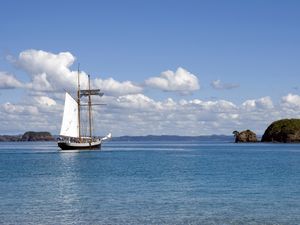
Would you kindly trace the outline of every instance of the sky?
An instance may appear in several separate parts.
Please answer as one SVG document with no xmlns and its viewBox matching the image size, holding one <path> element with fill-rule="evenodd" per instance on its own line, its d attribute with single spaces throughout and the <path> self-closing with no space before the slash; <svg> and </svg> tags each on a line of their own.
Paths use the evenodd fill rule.
<svg viewBox="0 0 300 225">
<path fill-rule="evenodd" d="M 3 0 L 0 9 L 0 134 L 18 134 L 29 130 L 42 131 L 47 130 L 54 134 L 59 134 L 62 117 L 65 89 L 75 95 L 77 72 L 79 63 L 83 87 L 87 82 L 87 74 L 91 75 L 93 88 L 100 88 L 105 94 L 102 99 L 94 99 L 107 105 L 95 108 L 95 134 L 104 135 L 111 131 L 113 136 L 128 135 L 168 134 L 173 135 L 201 135 L 222 134 L 231 135 L 233 130 L 250 129 L 261 135 L 272 121 L 284 118 L 300 118 L 300 1 L 283 1 L 269 0 L 251 1 L 200 1 L 184 0 L 173 1 L 165 0 L 139 1 L 133 0 L 87 1 L 45 1 L 31 0 L 25 1 Z"/>
</svg>

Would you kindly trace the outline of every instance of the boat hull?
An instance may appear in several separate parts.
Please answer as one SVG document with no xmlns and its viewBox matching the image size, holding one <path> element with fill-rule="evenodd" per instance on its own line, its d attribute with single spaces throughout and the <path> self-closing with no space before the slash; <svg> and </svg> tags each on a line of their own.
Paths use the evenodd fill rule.
<svg viewBox="0 0 300 225">
<path fill-rule="evenodd" d="M 88 143 L 79 143 L 67 142 L 62 141 L 58 142 L 58 146 L 62 149 L 60 150 L 90 150 L 101 149 L 101 141 L 99 141 Z"/>
</svg>

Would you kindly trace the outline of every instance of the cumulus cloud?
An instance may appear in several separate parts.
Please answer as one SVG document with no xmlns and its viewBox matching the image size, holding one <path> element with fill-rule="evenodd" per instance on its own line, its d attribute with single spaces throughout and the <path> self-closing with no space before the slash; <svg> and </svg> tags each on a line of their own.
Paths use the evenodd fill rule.
<svg viewBox="0 0 300 225">
<path fill-rule="evenodd" d="M 234 104 L 228 101 L 223 100 L 215 101 L 203 101 L 198 99 L 190 100 L 191 101 L 182 100 L 176 101 L 171 98 L 161 101 L 156 101 L 149 97 L 141 94 L 121 96 L 117 98 L 110 99 L 109 108 L 102 113 L 101 112 L 102 124 L 105 116 L 110 120 L 118 121 L 117 135 L 124 134 L 139 135 L 144 134 L 169 134 L 192 135 L 197 135 L 213 133 L 221 133 L 225 130 L 220 129 L 213 132 L 217 125 L 222 127 L 222 125 L 227 123 L 231 124 L 238 119 L 238 107 Z M 104 123 L 102 126 L 103 129 L 114 127 L 115 124 Z M 228 124 L 223 128 L 228 130 Z"/>
<path fill-rule="evenodd" d="M 232 102 L 224 100 L 206 101 L 200 99 L 186 100 L 184 99 L 176 101 L 170 98 L 163 101 L 158 101 L 141 94 L 136 95 L 131 95 L 110 99 L 110 109 L 100 115 L 109 114 L 108 119 L 118 121 L 119 127 L 118 133 L 125 134 L 139 135 L 144 134 L 168 134 L 191 135 L 218 134 L 231 134 L 232 130 L 250 129 L 254 130 L 257 134 L 262 134 L 268 125 L 273 121 L 281 118 L 290 117 L 296 117 L 300 114 L 295 110 L 286 111 L 280 104 L 274 105 L 270 97 L 264 97 L 257 99 L 248 100 L 238 106 Z M 112 125 L 108 123 L 101 127 L 108 128 Z"/>
<path fill-rule="evenodd" d="M 38 113 L 38 108 L 34 106 L 28 105 L 30 106 L 25 106 L 14 104 L 8 102 L 4 104 L 3 103 L 2 108 L 1 106 L 2 110 L 9 114 L 24 114 L 37 115 Z"/>
<path fill-rule="evenodd" d="M 240 86 L 238 84 L 230 83 L 224 83 L 220 80 L 215 80 L 211 82 L 211 86 L 215 89 L 220 90 L 227 90 L 237 88 Z"/>
<path fill-rule="evenodd" d="M 192 100 L 185 104 L 192 104 L 197 105 L 203 109 L 205 110 L 209 110 L 217 112 L 222 112 L 235 110 L 237 108 L 236 105 L 231 102 L 225 100 L 209 101 L 204 101 L 197 99 L 193 99 L 195 100 Z M 185 105 L 184 101 L 182 104 Z"/>
<path fill-rule="evenodd" d="M 12 75 L 5 72 L 1 72 L 0 70 L 0 89 L 10 89 L 23 87 L 23 84 Z"/>
<path fill-rule="evenodd" d="M 170 70 L 161 73 L 159 77 L 152 77 L 146 80 L 145 84 L 150 87 L 160 89 L 164 91 L 170 91 L 179 92 L 183 94 L 188 94 L 199 89 L 200 87 L 198 79 L 195 75 L 180 67 L 174 72 Z"/>
<path fill-rule="evenodd" d="M 21 52 L 18 57 L 18 58 L 14 60 L 15 65 L 22 69 L 26 71 L 30 77 L 32 81 L 28 86 L 30 88 L 34 90 L 41 91 L 61 91 L 65 89 L 75 89 L 77 82 L 77 71 L 70 71 L 70 66 L 74 63 L 75 57 L 71 53 L 67 52 L 63 52 L 56 54 L 49 52 L 38 50 L 31 49 Z M 81 75 L 81 82 L 86 85 L 87 83 L 87 76 L 84 72 Z"/>
<path fill-rule="evenodd" d="M 131 94 L 141 93 L 143 90 L 144 89 L 139 86 L 134 84 L 130 81 L 121 82 L 117 81 L 112 78 L 104 79 L 96 78 L 94 81 L 94 86 L 97 88 L 99 88 L 107 94 L 117 96 Z"/>
<path fill-rule="evenodd" d="M 63 107 L 59 105 L 52 106 L 54 107 L 49 110 L 49 106 L 46 111 L 46 106 L 40 104 L 35 101 L 23 103 L 12 103 L 8 102 L 6 103 L 0 104 L 0 121 L 1 119 L 0 133 L 5 134 L 19 134 L 29 130 L 42 131 L 46 130 L 52 132 L 53 134 L 57 134 L 59 129 Z"/>
<path fill-rule="evenodd" d="M 117 105 L 124 108 L 135 109 L 140 109 L 147 110 L 155 108 L 157 108 L 159 104 L 152 99 L 142 94 L 137 94 L 133 95 L 127 95 L 118 97 L 116 100 Z"/>
<path fill-rule="evenodd" d="M 300 108 L 300 97 L 299 95 L 295 95 L 290 93 L 290 94 L 286 95 L 288 96 L 283 96 L 281 100 L 282 104 L 284 107 L 293 108 Z"/>
<path fill-rule="evenodd" d="M 230 134 L 235 130 L 249 129 L 253 130 L 258 134 L 262 134 L 267 125 L 277 119 L 286 118 L 299 117 L 299 108 L 287 108 L 283 104 L 294 102 L 287 94 L 279 104 L 274 105 L 270 97 L 248 100 L 239 105 L 235 104 L 230 101 L 223 100 L 207 101 L 199 99 L 185 100 L 186 99 L 176 100 L 169 98 L 159 101 L 145 95 L 139 93 L 119 96 L 104 96 L 102 102 L 108 105 L 94 108 L 95 113 L 93 118 L 96 125 L 95 129 L 95 133 L 99 135 L 104 135 L 108 132 L 112 132 L 115 136 L 124 135 L 170 134 L 187 135 Z M 31 101 L 26 101 L 26 105 L 7 103 L 0 105 L 0 118 L 4 126 L 14 129 L 20 129 L 22 125 L 24 130 L 31 129 L 46 128 L 54 134 L 58 134 L 63 110 L 63 105 L 46 96 L 33 96 Z"/>
<path fill-rule="evenodd" d="M 27 72 L 31 79 L 30 83 L 26 84 L 26 87 L 32 90 L 39 91 L 62 91 L 66 89 L 69 90 L 75 90 L 77 86 L 77 80 L 78 72 L 70 69 L 76 58 L 69 52 L 63 52 L 56 54 L 40 50 L 30 49 L 32 50 L 27 50 L 20 53 L 17 59 L 13 60 L 14 64 Z M 120 82 L 113 79 L 114 78 L 104 79 L 97 78 L 91 81 L 93 87 L 102 89 L 107 95 L 124 95 L 129 94 L 140 93 L 144 90 L 139 86 L 134 84 L 130 81 Z M 82 88 L 86 88 L 88 83 L 88 75 L 83 71 L 80 72 L 80 83 Z"/>
<path fill-rule="evenodd" d="M 271 99 L 268 95 L 267 97 L 263 97 L 259 99 L 254 99 L 245 101 L 242 105 L 246 110 L 253 110 L 266 109 L 270 109 L 274 107 Z"/>
<path fill-rule="evenodd" d="M 56 101 L 51 98 L 47 96 L 37 96 L 33 98 L 36 100 L 35 101 L 39 104 L 45 106 L 54 106 L 56 105 Z"/>
<path fill-rule="evenodd" d="M 27 83 L 26 86 L 28 88 L 37 91 L 52 91 L 56 89 L 52 87 L 59 87 L 56 85 L 51 85 L 47 79 L 47 74 L 45 73 L 41 73 L 43 74 L 38 74 L 32 77 L 32 81 L 31 83 Z M 68 86 L 70 85 L 65 85 Z"/>
</svg>

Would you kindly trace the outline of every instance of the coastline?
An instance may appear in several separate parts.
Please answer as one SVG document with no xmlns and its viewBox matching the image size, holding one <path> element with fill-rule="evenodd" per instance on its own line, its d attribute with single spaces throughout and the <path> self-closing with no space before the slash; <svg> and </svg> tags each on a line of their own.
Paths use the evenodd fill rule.
<svg viewBox="0 0 300 225">
<path fill-rule="evenodd" d="M 233 142 L 235 138 L 231 135 L 209 135 L 191 136 L 169 135 L 151 135 L 139 136 L 135 136 L 123 135 L 125 136 L 114 137 L 110 140 L 113 141 L 193 141 L 216 141 Z M 36 134 L 35 138 L 24 138 L 24 135 L 0 135 L 0 142 L 17 142 L 38 141 L 55 141 L 58 137 L 58 135 L 53 135 L 45 137 L 41 137 L 37 131 Z"/>
</svg>

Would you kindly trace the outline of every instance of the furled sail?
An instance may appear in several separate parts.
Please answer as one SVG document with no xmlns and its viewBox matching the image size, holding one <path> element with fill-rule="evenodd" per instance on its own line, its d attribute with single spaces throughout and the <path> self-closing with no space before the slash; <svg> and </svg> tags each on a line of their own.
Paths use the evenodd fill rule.
<svg viewBox="0 0 300 225">
<path fill-rule="evenodd" d="M 73 137 L 79 137 L 79 130 L 78 111 L 78 105 L 76 101 L 69 95 L 71 94 L 66 93 L 65 98 L 65 102 L 63 118 L 60 134 L 60 135 L 64 136 Z"/>
</svg>

